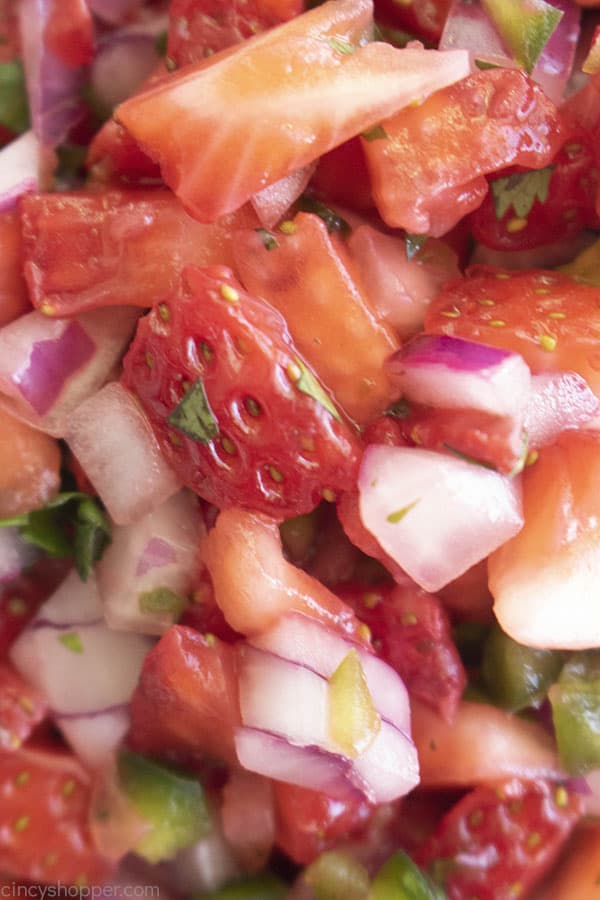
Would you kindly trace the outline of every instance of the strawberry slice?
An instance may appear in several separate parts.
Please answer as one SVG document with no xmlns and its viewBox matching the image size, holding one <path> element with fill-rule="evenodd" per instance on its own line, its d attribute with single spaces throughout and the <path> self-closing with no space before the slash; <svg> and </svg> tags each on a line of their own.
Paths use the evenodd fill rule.
<svg viewBox="0 0 600 900">
<path fill-rule="evenodd" d="M 0 751 L 16 751 L 26 741 L 37 724 L 41 722 L 45 716 L 47 709 L 47 704 L 44 698 L 27 684 L 19 674 L 10 666 L 4 663 L 0 663 Z"/>
<path fill-rule="evenodd" d="M 375 651 L 400 674 L 410 694 L 436 710 L 448 721 L 452 721 L 466 683 L 466 674 L 451 635 L 450 623 L 441 603 L 436 596 L 425 592 L 405 578 L 401 584 L 382 583 L 368 586 L 356 584 L 337 587 L 335 592 L 354 609 L 358 617 L 369 626 Z"/>
<path fill-rule="evenodd" d="M 243 506 L 282 519 L 312 510 L 323 496 L 334 499 L 335 493 L 356 478 L 359 446 L 357 436 L 291 343 L 283 317 L 263 301 L 247 295 L 225 267 L 208 269 L 186 268 L 182 289 L 167 302 L 161 303 L 141 322 L 125 363 L 125 384 L 137 394 L 148 415 L 163 451 L 185 485 L 218 507 Z"/>
<path fill-rule="evenodd" d="M 37 612 L 42 603 L 54 590 L 66 575 L 67 567 L 64 560 L 41 559 L 32 569 L 1 586 L 0 591 L 0 658 L 4 657 L 12 643 Z"/>
<path fill-rule="evenodd" d="M 195 218 L 208 222 L 238 208 L 260 189 L 311 163 L 325 152 L 373 126 L 397 110 L 467 75 L 468 59 L 465 51 L 427 51 L 415 46 L 399 50 L 386 43 L 364 43 L 372 26 L 372 0 L 331 0 L 302 15 L 177 72 L 158 85 L 126 101 L 116 110 L 116 116 L 149 156 L 160 164 L 162 176 Z M 234 116 L 224 112 L 235 109 Z"/>
<path fill-rule="evenodd" d="M 528 781 L 515 779 L 495 785 L 482 785 L 465 795 L 443 818 L 434 832 L 417 854 L 420 863 L 429 866 L 444 884 L 449 900 L 496 900 L 525 896 L 527 891 L 541 880 L 553 863 L 575 825 L 582 815 L 583 799 L 562 785 L 554 785 L 543 780 Z"/>
<path fill-rule="evenodd" d="M 97 853 L 92 843 L 87 824 L 90 801 L 90 784 L 89 777 L 72 754 L 44 746 L 40 748 L 29 747 L 0 755 L 0 870 L 16 878 L 48 883 L 62 882 L 82 886 L 103 882 L 111 875 L 111 864 Z"/>
</svg>

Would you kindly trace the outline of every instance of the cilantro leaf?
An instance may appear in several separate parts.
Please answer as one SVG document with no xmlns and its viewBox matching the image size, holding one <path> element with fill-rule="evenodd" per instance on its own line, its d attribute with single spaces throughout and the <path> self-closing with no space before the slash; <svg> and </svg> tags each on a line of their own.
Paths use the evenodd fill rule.
<svg viewBox="0 0 600 900">
<path fill-rule="evenodd" d="M 293 383 L 298 390 L 312 398 L 329 412 L 337 422 L 342 422 L 340 414 L 333 402 L 320 383 L 309 369 L 296 357 L 295 362 L 301 372 L 300 377 Z"/>
<path fill-rule="evenodd" d="M 37 547 L 50 556 L 58 558 L 66 558 L 73 557 L 78 574 L 83 581 L 87 580 L 94 564 L 100 559 L 111 538 L 110 524 L 105 514 L 95 499 L 87 494 L 75 491 L 68 491 L 59 494 L 42 507 L 25 514 L 0 520 L 0 527 L 18 526 L 21 537 L 28 543 Z"/>
<path fill-rule="evenodd" d="M 553 166 L 548 166 L 542 169 L 528 172 L 514 174 L 496 179 L 491 182 L 491 188 L 496 218 L 500 221 L 511 207 L 519 218 L 526 218 L 530 212 L 536 200 L 543 204 L 548 200 L 549 188 L 553 170 Z"/>
<path fill-rule="evenodd" d="M 177 429 L 198 442 L 205 444 L 209 443 L 219 432 L 217 421 L 209 405 L 202 379 L 198 379 L 188 390 L 180 402 L 168 417 L 167 422 Z"/>
<path fill-rule="evenodd" d="M 407 260 L 412 260 L 422 248 L 428 239 L 428 235 L 424 234 L 416 234 L 406 233 L 405 238 L 405 251 Z"/>
<path fill-rule="evenodd" d="M 353 55 L 356 49 L 354 45 L 343 39 L 335 37 L 332 37 L 327 39 L 328 44 L 335 50 L 345 55 Z"/>
<path fill-rule="evenodd" d="M 388 135 L 384 128 L 382 124 L 378 124 L 369 129 L 361 134 L 361 138 L 362 137 L 369 142 L 382 139 L 388 139 Z"/>
<path fill-rule="evenodd" d="M 18 133 L 25 131 L 29 125 L 29 113 L 24 72 L 21 60 L 13 60 L 0 64 L 0 123 L 11 131 Z"/>
<path fill-rule="evenodd" d="M 261 239 L 264 247 L 269 251 L 278 248 L 278 243 L 274 236 L 271 232 L 264 228 L 258 228 L 254 229 Z"/>
<path fill-rule="evenodd" d="M 323 220 L 327 227 L 329 233 L 339 232 L 344 235 L 349 234 L 351 230 L 349 223 L 330 208 L 321 202 L 308 195 L 302 195 L 298 202 L 298 206 L 301 211 L 315 214 Z"/>
</svg>

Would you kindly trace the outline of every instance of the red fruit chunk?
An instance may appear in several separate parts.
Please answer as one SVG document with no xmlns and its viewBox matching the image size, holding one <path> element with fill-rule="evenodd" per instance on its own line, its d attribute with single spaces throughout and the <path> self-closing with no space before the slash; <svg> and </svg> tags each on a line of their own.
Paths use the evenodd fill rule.
<svg viewBox="0 0 600 900">
<path fill-rule="evenodd" d="M 124 128 L 111 118 L 105 122 L 96 134 L 89 145 L 86 163 L 91 175 L 101 181 L 109 180 L 113 176 L 121 177 L 126 181 L 135 182 L 160 179 L 160 168 L 141 150 L 136 142 Z"/>
<path fill-rule="evenodd" d="M 0 326 L 7 324 L 32 308 L 27 293 L 27 286 L 22 273 L 23 259 L 23 251 L 21 231 L 21 219 L 17 211 L 0 212 Z"/>
<path fill-rule="evenodd" d="M 438 91 L 418 106 L 407 108 L 385 121 L 382 135 L 370 140 L 363 138 L 376 204 L 387 225 L 404 228 L 410 232 L 442 236 L 466 214 L 479 206 L 488 190 L 485 174 L 513 165 L 541 168 L 551 162 L 564 138 L 564 130 L 555 106 L 525 74 L 518 70 L 494 69 L 472 75 L 453 85 Z"/>
<path fill-rule="evenodd" d="M 149 307 L 176 288 L 185 264 L 192 263 L 207 265 L 231 262 L 231 238 L 236 229 L 252 226 L 257 220 L 251 211 L 244 211 L 212 225 L 203 225 L 190 218 L 171 192 L 161 189 L 111 189 L 92 192 L 77 192 L 28 195 L 22 201 L 25 273 L 33 304 L 48 316 L 69 316 L 87 310 L 110 305 L 131 305 Z"/>
<path fill-rule="evenodd" d="M 344 421 L 331 400 L 294 347 L 282 316 L 265 302 L 246 294 L 225 267 L 204 270 L 188 267 L 180 291 L 142 320 L 125 362 L 125 385 L 136 393 L 146 411 L 167 459 L 183 483 L 220 508 L 240 505 L 281 519 L 313 510 L 323 495 L 335 493 L 356 479 L 359 444 L 353 428 Z"/>
<path fill-rule="evenodd" d="M 4 657 L 12 643 L 37 612 L 42 603 L 54 590 L 65 576 L 68 568 L 63 560 L 52 560 L 48 558 L 36 564 L 32 569 L 0 587 L 0 658 Z"/>
<path fill-rule="evenodd" d="M 138 684 L 131 701 L 131 726 L 127 744 L 135 751 L 180 763 L 199 763 L 207 756 L 233 763 L 237 761 L 234 745 L 234 729 L 239 723 L 237 688 L 232 649 L 215 637 L 201 635 L 189 627 L 173 626 L 146 656 Z"/>
<path fill-rule="evenodd" d="M 27 740 L 34 729 L 45 717 L 47 709 L 47 704 L 44 698 L 35 690 L 30 687 L 12 667 L 4 663 L 0 663 L 0 751 L 15 751 Z"/>
<path fill-rule="evenodd" d="M 543 780 L 529 781 L 515 779 L 495 785 L 482 785 L 465 795 L 443 818 L 434 833 L 417 854 L 420 863 L 434 868 L 442 878 L 449 900 L 494 900 L 522 896 L 542 879 L 553 863 L 583 811 L 583 800 L 564 786 L 551 784 Z"/>
<path fill-rule="evenodd" d="M 538 270 L 519 272 L 480 266 L 469 270 L 465 279 L 448 285 L 432 304 L 426 318 L 425 331 L 448 334 L 520 353 L 534 373 L 546 371 L 575 371 L 585 378 L 593 391 L 600 397 L 600 357 L 598 347 L 598 335 L 600 331 L 600 311 L 597 288 L 579 284 L 569 276 L 552 271 Z"/>
<path fill-rule="evenodd" d="M 420 38 L 435 43 L 439 41 L 452 0 L 411 0 L 400 2 L 396 0 L 375 0 L 375 6 L 377 19 L 384 22 L 397 29 L 401 29 Z"/>
<path fill-rule="evenodd" d="M 366 161 L 359 137 L 356 137 L 323 155 L 320 159 L 315 173 L 311 181 L 312 187 L 327 200 L 359 211 L 372 209 L 374 204 Z"/>
<path fill-rule="evenodd" d="M 58 492 L 60 485 L 61 454 L 58 442 L 49 436 L 35 429 L 0 409 L 0 517 L 9 517 L 30 511 L 44 505 L 48 501 Z"/>
<path fill-rule="evenodd" d="M 45 883 L 61 882 L 81 886 L 105 882 L 111 875 L 111 864 L 97 853 L 92 843 L 87 824 L 90 801 L 89 777 L 72 754 L 59 750 L 29 746 L 0 756 L 0 794 L 2 801 L 0 808 L 0 870 L 16 878 Z"/>
<path fill-rule="evenodd" d="M 277 821 L 276 844 L 295 862 L 302 865 L 309 864 L 320 854 L 364 829 L 373 814 L 374 808 L 359 792 L 343 800 L 333 799 L 323 793 L 281 782 L 274 782 L 274 792 Z"/>
<path fill-rule="evenodd" d="M 342 585 L 335 592 L 355 610 L 358 617 L 369 626 L 375 651 L 399 673 L 411 696 L 421 700 L 437 711 L 448 721 L 452 720 L 466 684 L 466 674 L 451 634 L 450 624 L 442 605 L 436 596 L 427 593 L 405 579 L 402 584 L 354 585 Z"/>
<path fill-rule="evenodd" d="M 85 0 L 52 0 L 50 14 L 44 32 L 45 45 L 65 64 L 72 67 L 82 66 L 91 62 L 94 50 L 94 28 L 91 13 Z"/>
<path fill-rule="evenodd" d="M 364 553 L 382 563 L 392 576 L 400 581 L 407 577 L 405 573 L 395 561 L 385 552 L 376 539 L 365 527 L 360 516 L 358 489 L 343 493 L 337 504 L 337 513 L 343 528 L 350 541 Z"/>
</svg>

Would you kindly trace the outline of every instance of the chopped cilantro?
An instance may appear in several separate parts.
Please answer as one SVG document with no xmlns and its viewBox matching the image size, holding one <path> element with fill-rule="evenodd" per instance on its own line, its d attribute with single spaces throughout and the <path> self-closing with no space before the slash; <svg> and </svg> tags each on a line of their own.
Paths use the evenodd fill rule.
<svg viewBox="0 0 600 900">
<path fill-rule="evenodd" d="M 408 513 L 420 502 L 421 498 L 418 498 L 413 501 L 404 507 L 389 514 L 386 518 L 387 522 L 392 524 L 396 524 L 403 520 Z"/>
<path fill-rule="evenodd" d="M 526 218 L 530 212 L 536 200 L 543 204 L 548 199 L 549 187 L 553 169 L 552 165 L 542 169 L 528 172 L 514 174 L 496 179 L 491 182 L 491 188 L 494 205 L 495 213 L 498 220 L 502 219 L 511 207 L 518 218 Z"/>
<path fill-rule="evenodd" d="M 388 135 L 384 128 L 382 124 L 378 124 L 367 130 L 360 135 L 366 140 L 370 142 L 381 139 L 388 139 Z"/>
<path fill-rule="evenodd" d="M 301 196 L 298 202 L 298 206 L 301 211 L 315 214 L 323 220 L 327 227 L 329 233 L 339 232 L 344 235 L 350 233 L 351 228 L 348 222 L 340 216 L 333 210 L 321 202 L 306 194 Z"/>
<path fill-rule="evenodd" d="M 392 404 L 385 410 L 384 414 L 391 417 L 403 420 L 409 418 L 412 411 L 409 402 L 405 397 L 401 397 L 400 399 Z"/>
<path fill-rule="evenodd" d="M 345 55 L 352 55 L 355 51 L 355 46 L 347 41 L 340 38 L 332 37 L 327 39 L 328 44 L 335 50 Z"/>
<path fill-rule="evenodd" d="M 68 632 L 58 636 L 58 640 L 65 648 L 74 653 L 78 654 L 82 654 L 84 650 L 80 635 L 76 632 Z"/>
<path fill-rule="evenodd" d="M 320 383 L 309 369 L 296 357 L 295 362 L 301 373 L 299 378 L 293 382 L 298 390 L 312 398 L 330 413 L 337 421 L 341 423 L 341 417 L 339 412 L 330 398 Z"/>
<path fill-rule="evenodd" d="M 274 236 L 271 232 L 264 228 L 258 228 L 254 229 L 261 239 L 264 247 L 269 251 L 278 248 L 278 243 Z"/>
<path fill-rule="evenodd" d="M 0 64 L 0 124 L 13 132 L 18 133 L 25 131 L 29 125 L 29 113 L 24 72 L 22 64 L 19 59 Z"/>
<path fill-rule="evenodd" d="M 444 443 L 443 446 L 449 453 L 465 462 L 491 470 L 496 471 L 496 467 L 492 464 L 478 459 L 463 453 L 448 443 Z"/>
<path fill-rule="evenodd" d="M 203 444 L 209 443 L 219 432 L 217 421 L 213 414 L 208 401 L 202 379 L 200 379 L 191 386 L 182 399 L 167 419 L 168 423 L 191 438 Z"/>
</svg>

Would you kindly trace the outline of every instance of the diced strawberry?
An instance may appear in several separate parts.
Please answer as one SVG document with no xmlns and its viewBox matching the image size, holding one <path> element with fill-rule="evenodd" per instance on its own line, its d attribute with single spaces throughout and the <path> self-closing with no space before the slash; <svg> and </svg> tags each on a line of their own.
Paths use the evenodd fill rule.
<svg viewBox="0 0 600 900">
<path fill-rule="evenodd" d="M 30 687 L 12 667 L 5 663 L 0 662 L 0 751 L 15 751 L 27 740 L 34 729 L 45 717 L 47 710 L 47 704 L 44 698 L 35 690 Z"/>
<path fill-rule="evenodd" d="M 147 413 L 165 455 L 183 483 L 220 508 L 239 505 L 264 512 L 281 519 L 313 510 L 323 496 L 333 495 L 357 477 L 359 443 L 353 428 L 344 420 L 292 343 L 281 315 L 262 300 L 246 294 L 227 268 L 202 269 L 187 267 L 180 291 L 142 320 L 124 364 L 126 385 L 136 393 Z"/>
<path fill-rule="evenodd" d="M 399 2 L 395 0 L 375 0 L 376 15 L 378 19 L 397 29 L 401 29 L 422 39 L 436 43 L 439 41 L 448 12 L 452 4 L 451 0 L 403 0 Z"/>
<path fill-rule="evenodd" d="M 22 272 L 23 262 L 23 251 L 21 231 L 21 217 L 17 211 L 0 212 L 0 326 L 7 324 L 29 310 L 31 306 L 27 291 L 27 286 Z"/>
<path fill-rule="evenodd" d="M 131 701 L 131 727 L 127 743 L 135 751 L 182 763 L 199 763 L 208 756 L 235 764 L 234 729 L 239 723 L 239 714 L 233 652 L 229 646 L 213 636 L 204 636 L 189 627 L 173 626 L 146 656 L 138 684 Z"/>
<path fill-rule="evenodd" d="M 126 181 L 135 183 L 160 180 L 160 167 L 143 152 L 134 139 L 124 128 L 111 118 L 105 122 L 89 144 L 86 162 L 91 178 L 103 182 L 119 177 Z"/>
<path fill-rule="evenodd" d="M 401 584 L 344 585 L 337 588 L 336 593 L 355 610 L 358 617 L 369 626 L 375 651 L 400 674 L 411 696 L 417 698 L 436 710 L 448 721 L 452 721 L 466 683 L 466 674 L 451 634 L 450 625 L 442 605 L 436 596 L 425 592 L 405 578 Z"/>
<path fill-rule="evenodd" d="M 62 883 L 82 886 L 102 883 L 110 876 L 112 866 L 95 851 L 87 826 L 90 801 L 89 777 L 72 754 L 61 750 L 28 746 L 14 752 L 0 754 L 0 794 L 2 801 L 0 808 L 0 870 L 16 878 L 45 883 Z"/>
<path fill-rule="evenodd" d="M 246 231 L 238 236 L 235 246 L 235 259 L 242 282 L 249 291 L 268 300 L 284 315 L 297 346 L 325 384 L 334 394 L 348 414 L 360 424 L 382 411 L 395 395 L 383 365 L 384 360 L 398 348 L 398 341 L 390 327 L 369 305 L 355 279 L 353 263 L 338 235 L 329 235 L 325 223 L 315 214 L 299 213 L 285 231 L 263 242 L 259 233 Z"/>
<path fill-rule="evenodd" d="M 336 846 L 340 842 L 363 830 L 373 814 L 373 806 L 359 793 L 344 800 L 332 799 L 323 793 L 281 782 L 274 782 L 274 792 L 277 817 L 276 843 L 296 864 L 309 864 L 321 853 Z"/>
<path fill-rule="evenodd" d="M 356 137 L 344 143 L 325 154 L 319 160 L 318 165 L 312 180 L 312 187 L 327 200 L 344 205 L 359 211 L 373 209 L 374 203 L 366 161 L 360 138 Z"/>
<path fill-rule="evenodd" d="M 417 854 L 419 861 L 434 870 L 444 885 L 449 900 L 494 900 L 522 896 L 542 879 L 553 863 L 583 811 L 582 799 L 562 785 L 556 785 L 542 780 L 530 781 L 515 779 L 493 785 L 482 785 L 465 795 L 443 818 L 434 833 Z"/>
<path fill-rule="evenodd" d="M 360 516 L 358 488 L 342 494 L 337 503 L 337 513 L 344 530 L 351 542 L 368 556 L 378 560 L 393 577 L 401 581 L 407 576 L 398 565 L 381 547 L 376 539 L 365 527 Z"/>
<path fill-rule="evenodd" d="M 0 409 L 0 517 L 10 517 L 42 506 L 57 493 L 60 485 L 61 454 L 57 441 L 45 434 L 36 430 Z"/>
<path fill-rule="evenodd" d="M 229 624 L 239 632 L 245 634 L 254 634 L 265 630 L 274 624 L 280 616 L 291 610 L 303 612 L 357 640 L 364 641 L 364 628 L 348 606 L 318 581 L 307 573 L 288 562 L 283 555 L 279 530 L 275 522 L 261 515 L 237 509 L 230 509 L 222 512 L 203 543 L 202 554 L 213 581 L 216 599 Z"/>
<path fill-rule="evenodd" d="M 172 193 L 163 189 L 138 189 L 125 188 L 29 195 L 22 199 L 25 273 L 33 304 L 47 315 L 56 316 L 74 315 L 85 310 L 110 305 L 132 305 L 149 307 L 175 289 L 186 264 L 208 265 L 232 262 L 231 239 L 236 230 L 253 226 L 258 221 L 250 208 L 210 225 L 203 225 L 190 218 Z"/>
<path fill-rule="evenodd" d="M 45 558 L 35 565 L 32 569 L 0 587 L 0 659 L 4 657 L 13 641 L 35 615 L 43 601 L 51 594 L 65 576 L 68 567 L 64 560 L 55 560 Z"/>
</svg>

